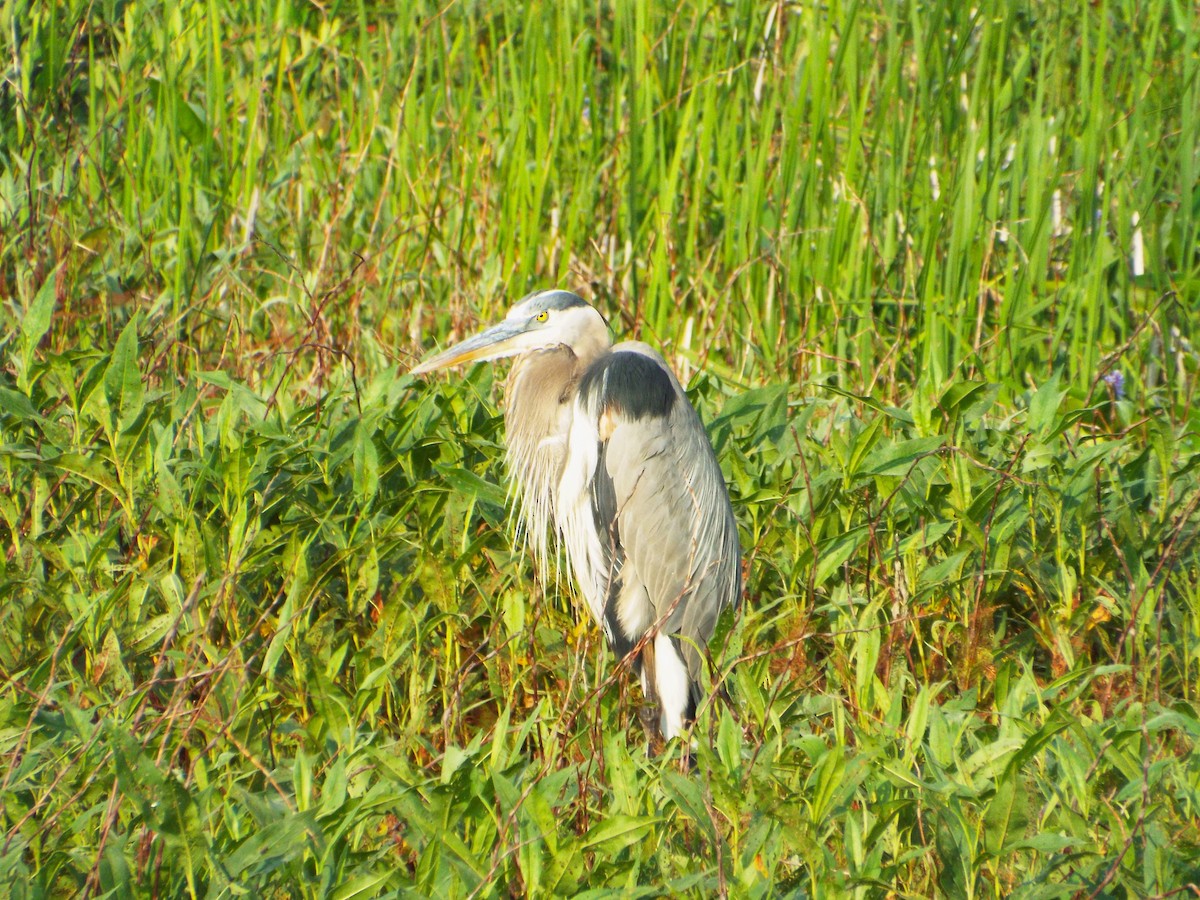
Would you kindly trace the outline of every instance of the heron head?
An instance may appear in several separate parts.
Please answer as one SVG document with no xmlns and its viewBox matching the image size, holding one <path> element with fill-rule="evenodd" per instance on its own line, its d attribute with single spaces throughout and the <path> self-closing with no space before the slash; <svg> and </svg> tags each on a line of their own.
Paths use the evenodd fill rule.
<svg viewBox="0 0 1200 900">
<path fill-rule="evenodd" d="M 607 347 L 609 342 L 607 326 L 602 316 L 575 293 L 563 290 L 547 290 L 530 294 L 511 307 L 503 321 L 427 359 L 411 370 L 412 374 L 422 374 L 477 361 L 492 360 L 561 347 L 567 347 L 579 357 L 590 357 Z"/>
</svg>

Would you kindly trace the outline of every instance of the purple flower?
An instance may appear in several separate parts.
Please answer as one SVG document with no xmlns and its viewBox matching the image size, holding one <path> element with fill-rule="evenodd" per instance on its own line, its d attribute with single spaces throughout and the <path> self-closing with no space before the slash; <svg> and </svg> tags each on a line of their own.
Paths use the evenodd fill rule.
<svg viewBox="0 0 1200 900">
<path fill-rule="evenodd" d="M 1123 373 L 1119 370 L 1114 370 L 1103 377 L 1103 381 L 1108 385 L 1116 399 L 1122 399 L 1125 395 Z"/>
</svg>

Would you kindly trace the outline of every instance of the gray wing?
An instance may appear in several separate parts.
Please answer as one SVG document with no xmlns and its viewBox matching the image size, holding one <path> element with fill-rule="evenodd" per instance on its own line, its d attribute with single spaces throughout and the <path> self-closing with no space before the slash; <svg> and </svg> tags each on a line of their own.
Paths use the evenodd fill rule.
<svg viewBox="0 0 1200 900">
<path fill-rule="evenodd" d="M 681 649 L 692 679 L 697 680 L 702 662 L 692 643 L 702 648 L 710 638 L 722 608 L 736 604 L 740 595 L 740 550 L 737 531 L 724 480 L 704 428 L 673 373 L 659 354 L 644 344 L 626 342 L 589 368 L 579 386 L 580 398 L 595 417 L 600 444 L 592 490 L 595 526 L 616 577 L 609 586 L 605 617 L 618 654 L 636 642 L 649 625 L 660 621 L 659 631 L 682 636 Z M 611 612 L 617 603 L 649 603 L 648 617 L 626 614 L 624 621 L 640 622 L 642 627 L 622 630 Z"/>
</svg>

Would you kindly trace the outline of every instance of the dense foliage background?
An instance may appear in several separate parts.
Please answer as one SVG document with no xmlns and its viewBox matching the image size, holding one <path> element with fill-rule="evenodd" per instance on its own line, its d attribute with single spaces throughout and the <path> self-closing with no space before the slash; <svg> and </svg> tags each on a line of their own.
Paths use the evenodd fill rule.
<svg viewBox="0 0 1200 900">
<path fill-rule="evenodd" d="M 1192 896 L 1200 879 L 1200 580 L 1195 349 L 1200 281 L 1200 21 L 1185 0 L 619 3 L 8 0 L 0 4 L 0 543 L 0 886 L 11 897 L 503 895 L 972 896 Z M 707 706 L 697 726 L 696 771 L 680 770 L 678 747 L 651 759 L 634 711 L 641 694 L 550 572 L 540 580 L 509 537 L 495 371 L 487 366 L 427 385 L 405 375 L 411 362 L 544 285 L 576 288 L 609 315 L 615 333 L 655 342 L 689 383 L 725 467 L 745 546 L 746 602 L 713 641 L 714 665 L 737 701 Z"/>
</svg>

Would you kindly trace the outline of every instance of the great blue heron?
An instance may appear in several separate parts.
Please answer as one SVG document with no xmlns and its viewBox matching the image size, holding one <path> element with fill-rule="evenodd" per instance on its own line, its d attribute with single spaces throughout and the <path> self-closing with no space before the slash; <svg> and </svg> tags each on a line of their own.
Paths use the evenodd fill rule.
<svg viewBox="0 0 1200 900">
<path fill-rule="evenodd" d="M 564 546 L 582 597 L 620 660 L 631 654 L 649 706 L 659 708 L 658 730 L 669 740 L 694 718 L 701 690 L 701 648 L 707 644 L 722 609 L 738 603 L 741 577 L 738 533 L 723 477 L 703 426 L 671 369 L 657 351 L 639 341 L 612 345 L 604 317 L 573 292 L 554 290 L 532 293 L 513 306 L 504 321 L 426 360 L 411 371 L 416 375 L 480 360 L 517 357 L 506 386 L 507 464 L 520 501 L 520 518 L 541 569 L 546 569 L 550 524 L 557 546 Z"/>
</svg>

